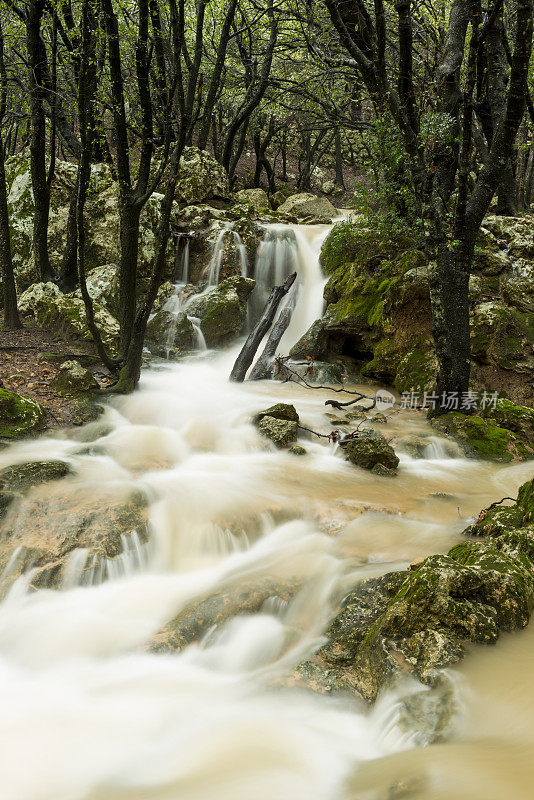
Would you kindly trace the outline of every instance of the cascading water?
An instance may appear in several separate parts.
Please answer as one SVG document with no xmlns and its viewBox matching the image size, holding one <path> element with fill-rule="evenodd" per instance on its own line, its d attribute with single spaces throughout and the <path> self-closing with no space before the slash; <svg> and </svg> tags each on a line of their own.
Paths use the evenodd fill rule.
<svg viewBox="0 0 534 800">
<path fill-rule="evenodd" d="M 248 265 L 246 249 L 239 234 L 234 228 L 234 223 L 224 223 L 224 224 L 217 237 L 209 264 L 207 270 L 207 279 L 208 287 L 213 287 L 218 285 L 223 260 L 228 254 L 228 249 L 236 251 L 239 261 L 241 273 L 246 278 L 248 274 Z"/>
<path fill-rule="evenodd" d="M 385 696 L 371 713 L 350 698 L 321 696 L 293 687 L 294 668 L 316 649 L 340 600 L 359 577 L 391 570 L 417 557 L 449 548 L 470 516 L 498 496 L 513 494 L 531 472 L 531 464 L 507 466 L 443 456 L 433 430 L 416 411 L 391 416 L 387 435 L 424 434 L 432 445 L 423 459 L 402 455 L 399 476 L 393 481 L 351 467 L 323 440 L 305 440 L 306 458 L 269 449 L 249 420 L 259 410 L 280 401 L 295 403 L 305 427 L 329 430 L 323 402 L 331 395 L 289 383 L 229 384 L 227 377 L 240 345 L 211 358 L 164 364 L 144 371 L 138 392 L 108 404 L 101 420 L 77 432 L 25 441 L 0 451 L 0 466 L 52 459 L 68 462 L 72 474 L 24 497 L 19 526 L 37 552 L 41 544 L 31 511 L 45 502 L 52 513 L 41 533 L 54 547 L 71 528 L 83 532 L 86 519 L 116 495 L 142 494 L 148 501 L 149 544 L 132 530 L 118 560 L 94 559 L 86 549 L 70 553 L 61 590 L 29 590 L 32 573 L 19 578 L 0 607 L 0 775 L 2 800 L 248 800 L 383 800 L 406 787 L 417 800 L 529 799 L 529 758 L 517 761 L 519 779 L 494 767 L 491 735 L 507 738 L 496 719 L 487 741 L 480 741 L 415 750 L 413 738 L 397 726 L 400 690 Z M 175 653 L 161 652 L 168 630 L 163 625 L 180 613 L 187 616 L 200 600 L 217 592 L 230 598 L 245 586 L 254 586 L 265 595 L 257 613 L 237 614 Z M 300 290 L 287 343 L 289 347 L 319 314 L 323 282 L 317 258 L 323 230 L 295 228 Z M 466 794 L 456 780 L 451 782 L 447 746 L 459 767 L 481 763 L 498 783 L 483 779 Z M 498 663 L 501 676 L 518 669 L 514 647 L 508 659 Z M 494 654 L 479 653 L 475 680 Z M 496 696 L 489 682 L 478 702 Z M 525 686 L 531 687 L 529 660 L 524 660 Z M 289 598 L 278 587 L 295 586 Z M 523 696 L 514 702 L 524 715 Z M 450 502 L 435 495 L 447 491 Z"/>
</svg>

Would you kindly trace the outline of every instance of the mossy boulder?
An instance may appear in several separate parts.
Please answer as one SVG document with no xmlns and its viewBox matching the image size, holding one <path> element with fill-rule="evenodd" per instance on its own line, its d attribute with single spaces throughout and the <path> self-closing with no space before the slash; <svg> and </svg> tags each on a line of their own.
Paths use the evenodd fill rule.
<svg viewBox="0 0 534 800">
<path fill-rule="evenodd" d="M 21 314 L 26 316 L 33 314 L 37 306 L 41 303 L 45 303 L 54 302 L 63 298 L 63 294 L 55 283 L 51 282 L 40 282 L 31 285 L 22 293 L 18 299 L 18 307 Z"/>
<path fill-rule="evenodd" d="M 325 217 L 330 220 L 334 217 L 338 215 L 338 211 L 326 197 L 319 197 L 310 193 L 300 193 L 292 195 L 288 198 L 277 209 L 278 213 L 285 214 L 289 214 L 301 219 L 308 217 Z"/>
<path fill-rule="evenodd" d="M 60 461 L 43 461 L 39 462 L 30 462 L 7 467 L 0 470 L 0 518 L 6 515 L 9 504 L 33 487 L 58 480 L 65 477 L 71 473 L 70 465 Z"/>
<path fill-rule="evenodd" d="M 222 281 L 219 285 L 197 299 L 193 300 L 187 307 L 187 315 L 200 319 L 200 327 L 208 346 L 215 346 L 226 342 L 240 334 L 245 324 L 247 312 L 247 300 L 255 285 L 254 280 L 240 276 L 236 276 Z"/>
<path fill-rule="evenodd" d="M 0 387 L 0 438 L 13 439 L 24 437 L 42 426 L 44 418 L 44 410 L 37 401 L 17 394 L 6 389 Z"/>
<path fill-rule="evenodd" d="M 362 432 L 359 436 L 349 441 L 344 447 L 347 459 L 353 464 L 364 469 L 373 470 L 378 464 L 390 470 L 396 470 L 399 464 L 399 459 L 396 455 L 392 447 L 382 435 L 376 432 Z"/>
<path fill-rule="evenodd" d="M 277 447 L 282 448 L 288 447 L 297 441 L 299 417 L 297 412 L 293 405 L 279 403 L 269 408 L 260 412 L 255 416 L 253 421 L 261 435 L 273 442 Z"/>
<path fill-rule="evenodd" d="M 291 359 L 299 359 L 312 358 L 322 360 L 326 357 L 328 349 L 328 341 L 324 328 L 323 319 L 315 321 L 305 334 L 303 335 L 291 349 L 289 354 Z"/>
<path fill-rule="evenodd" d="M 528 623 L 534 603 L 534 480 L 521 487 L 516 506 L 494 509 L 480 522 L 465 531 L 466 535 L 486 536 L 483 541 L 468 539 L 452 548 L 447 555 L 430 556 L 406 570 L 363 581 L 344 600 L 342 609 L 327 631 L 327 642 L 310 661 L 315 668 L 335 673 L 337 688 L 355 690 L 372 703 L 383 688 L 403 675 L 410 674 L 429 685 L 438 686 L 443 678 L 443 669 L 461 659 L 467 643 L 490 644 L 498 639 L 500 632 L 521 629 Z"/>
<path fill-rule="evenodd" d="M 195 335 L 192 323 L 184 312 L 176 313 L 163 309 L 156 312 L 147 324 L 146 337 L 146 344 L 152 354 L 162 357 L 179 357 L 194 350 Z"/>
<path fill-rule="evenodd" d="M 53 383 L 55 388 L 60 394 L 68 396 L 77 396 L 93 394 L 99 390 L 99 386 L 98 382 L 90 371 L 75 360 L 70 360 L 63 363 L 56 374 Z"/>
<path fill-rule="evenodd" d="M 259 212 L 270 208 L 269 198 L 266 192 L 260 188 L 252 188 L 250 189 L 245 189 L 238 191 L 235 195 L 237 201 L 249 201 L 254 211 Z"/>
<path fill-rule="evenodd" d="M 88 327 L 84 304 L 82 300 L 73 296 L 65 296 L 53 298 L 45 296 L 34 305 L 33 313 L 38 324 L 53 331 L 60 332 L 68 338 L 92 341 L 92 336 Z M 115 351 L 118 345 L 119 329 L 119 323 L 106 309 L 94 303 L 94 312 L 95 322 L 101 334 L 102 340 L 106 346 Z"/>
<path fill-rule="evenodd" d="M 498 425 L 491 417 L 474 414 L 469 416 L 459 412 L 450 412 L 432 420 L 432 424 L 440 430 L 456 439 L 463 448 L 466 456 L 507 463 L 517 459 L 523 460 L 531 457 L 534 451 L 524 440 L 522 436 L 505 427 Z"/>
<path fill-rule="evenodd" d="M 119 317 L 119 283 L 118 268 L 116 264 L 105 264 L 89 271 L 86 277 L 87 290 L 93 301 L 110 312 L 115 317 Z M 81 290 L 77 289 L 72 296 L 82 299 Z"/>
<path fill-rule="evenodd" d="M 255 424 L 259 423 L 264 417 L 270 417 L 281 420 L 299 422 L 299 416 L 294 406 L 289 404 L 282 403 L 278 403 L 265 410 L 260 412 L 255 416 L 254 421 Z"/>
<path fill-rule="evenodd" d="M 196 147 L 185 147 L 180 162 L 179 178 L 176 189 L 176 199 L 185 205 L 198 204 L 215 197 L 224 198 L 229 198 L 230 194 L 228 175 L 220 163 L 209 153 Z"/>
</svg>

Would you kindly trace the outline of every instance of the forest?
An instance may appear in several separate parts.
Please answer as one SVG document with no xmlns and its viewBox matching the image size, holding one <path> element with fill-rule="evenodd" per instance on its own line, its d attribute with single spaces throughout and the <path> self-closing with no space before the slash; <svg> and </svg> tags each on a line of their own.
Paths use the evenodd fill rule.
<svg viewBox="0 0 534 800">
<path fill-rule="evenodd" d="M 3 800 L 334 800 L 530 800 L 534 749 L 531 615 L 534 601 L 534 0 L 0 0 L 0 662 L 4 752 L 0 757 Z"/>
</svg>

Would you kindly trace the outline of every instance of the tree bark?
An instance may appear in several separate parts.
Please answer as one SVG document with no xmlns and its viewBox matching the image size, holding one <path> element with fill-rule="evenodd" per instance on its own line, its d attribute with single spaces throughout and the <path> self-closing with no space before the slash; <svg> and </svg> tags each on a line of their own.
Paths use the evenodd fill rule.
<svg viewBox="0 0 534 800">
<path fill-rule="evenodd" d="M 282 285 L 273 288 L 260 319 L 253 330 L 249 335 L 234 365 L 230 375 L 230 380 L 234 382 L 243 382 L 247 372 L 252 363 L 257 350 L 263 338 L 273 323 L 274 318 L 279 305 L 282 299 L 288 292 L 296 280 L 297 273 L 293 273 Z"/>
</svg>

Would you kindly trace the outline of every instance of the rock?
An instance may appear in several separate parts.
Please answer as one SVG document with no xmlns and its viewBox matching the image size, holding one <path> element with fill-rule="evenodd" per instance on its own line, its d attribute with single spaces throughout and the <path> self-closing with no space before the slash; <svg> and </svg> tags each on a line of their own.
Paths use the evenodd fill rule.
<svg viewBox="0 0 534 800">
<path fill-rule="evenodd" d="M 401 438 L 398 443 L 399 448 L 404 452 L 405 452 L 413 458 L 426 458 L 426 452 L 429 442 L 426 438 L 412 434 Z"/>
<path fill-rule="evenodd" d="M 90 581 L 107 574 L 107 562 L 123 552 L 125 542 L 135 529 L 141 543 L 147 539 L 146 514 L 147 501 L 143 493 L 137 492 L 121 491 L 119 486 L 99 494 L 98 504 L 94 504 L 94 497 L 87 496 L 67 478 L 52 489 L 48 483 L 30 488 L 10 506 L 0 529 L 0 574 L 9 566 L 8 575 L 4 574 L 4 591 L 9 588 L 10 583 L 28 569 L 33 568 L 32 587 L 58 587 L 69 574 L 69 567 L 74 550 L 81 549 L 82 573 Z"/>
<path fill-rule="evenodd" d="M 269 599 L 275 597 L 288 602 L 295 593 L 296 587 L 292 584 L 264 579 L 260 581 L 256 579 L 220 592 L 215 593 L 188 606 L 162 628 L 155 636 L 150 645 L 150 651 L 164 653 L 180 651 L 195 641 L 199 641 L 212 629 L 221 627 L 236 616 L 257 614 Z"/>
<path fill-rule="evenodd" d="M 501 283 L 501 290 L 502 296 L 507 303 L 523 312 L 534 314 L 534 266 L 531 261 L 526 261 L 522 259 L 515 260 L 512 267 L 506 274 Z"/>
<path fill-rule="evenodd" d="M 99 390 L 99 384 L 91 372 L 74 359 L 63 363 L 60 367 L 54 379 L 53 384 L 60 394 L 78 396 L 93 393 Z"/>
<path fill-rule="evenodd" d="M 237 276 L 224 280 L 206 294 L 202 295 L 187 306 L 187 316 L 199 318 L 201 330 L 209 347 L 219 345 L 240 334 L 246 321 L 247 307 L 247 300 L 255 284 L 254 280 L 240 276 Z"/>
<path fill-rule="evenodd" d="M 44 409 L 34 400 L 22 396 L 0 387 L 0 438 L 14 439 L 26 436 L 42 425 L 44 418 Z"/>
<path fill-rule="evenodd" d="M 363 581 L 345 599 L 342 610 L 327 631 L 328 641 L 310 661 L 335 671 L 337 683 L 355 689 L 366 699 L 373 702 L 384 687 L 407 672 L 429 686 L 438 686 L 443 677 L 441 670 L 463 658 L 466 642 L 489 644 L 495 642 L 500 632 L 524 627 L 528 622 L 534 602 L 534 530 L 530 526 L 534 518 L 534 479 L 520 488 L 517 504 L 510 508 L 498 508 L 488 512 L 481 522 L 467 530 L 466 534 L 487 535 L 485 541 L 467 541 L 452 548 L 447 555 L 431 556 L 412 565 L 409 570 Z"/>
<path fill-rule="evenodd" d="M 374 432 L 370 433 L 365 433 L 350 441 L 345 445 L 346 458 L 353 464 L 365 469 L 372 470 L 378 463 L 390 470 L 396 470 L 400 462 L 393 449 L 382 435 Z"/>
<path fill-rule="evenodd" d="M 296 456 L 302 456 L 307 455 L 307 453 L 306 449 L 301 446 L 297 445 L 293 445 L 293 446 L 289 448 L 289 453 Z"/>
<path fill-rule="evenodd" d="M 324 330 L 323 320 L 320 319 L 315 321 L 305 334 L 303 335 L 291 349 L 289 353 L 290 358 L 296 360 L 308 358 L 312 358 L 320 360 L 324 360 L 327 354 L 327 337 Z"/>
<path fill-rule="evenodd" d="M 11 502 L 19 498 L 32 487 L 58 480 L 72 473 L 67 463 L 59 461 L 44 461 L 42 462 L 32 462 L 6 467 L 0 471 L 0 519 L 5 516 Z"/>
<path fill-rule="evenodd" d="M 62 293 L 55 283 L 51 282 L 41 283 L 33 284 L 21 294 L 18 300 L 18 307 L 21 314 L 26 316 L 33 313 L 37 305 L 43 302 L 54 301 L 63 297 Z"/>
<path fill-rule="evenodd" d="M 270 204 L 273 210 L 278 210 L 281 205 L 285 202 L 288 197 L 288 194 L 282 190 L 278 190 L 270 196 Z"/>
<path fill-rule="evenodd" d="M 148 323 L 146 333 L 146 344 L 152 354 L 166 358 L 170 356 L 178 357 L 194 350 L 195 340 L 193 325 L 184 312 L 174 313 L 164 309 L 155 313 Z"/>
<path fill-rule="evenodd" d="M 380 463 L 377 463 L 371 470 L 372 474 L 382 477 L 396 477 L 397 473 L 396 469 L 392 469 L 386 467 Z"/>
<path fill-rule="evenodd" d="M 490 249 L 482 249 L 475 252 L 474 261 L 474 269 L 487 276 L 495 276 L 501 274 L 502 272 L 511 268 L 512 262 L 505 252 L 499 250 L 495 251 Z"/>
<path fill-rule="evenodd" d="M 332 225 L 332 217 L 325 215 L 305 215 L 301 220 L 302 223 L 308 225 Z"/>
<path fill-rule="evenodd" d="M 330 202 L 327 198 L 321 198 L 309 193 L 301 193 L 290 196 L 277 210 L 281 213 L 291 214 L 300 219 L 307 217 L 326 217 L 330 219 L 338 214 L 337 210 Z"/>
<path fill-rule="evenodd" d="M 268 416 L 265 416 L 258 422 L 257 427 L 260 433 L 265 437 L 271 440 L 277 447 L 282 448 L 286 447 L 295 442 L 298 436 L 298 422 L 283 420 Z"/>
<path fill-rule="evenodd" d="M 336 186 L 335 182 L 332 180 L 326 180 L 322 185 L 321 190 L 324 194 L 331 195 L 335 192 Z"/>
<path fill-rule="evenodd" d="M 255 416 L 253 422 L 256 426 L 261 434 L 272 441 L 279 448 L 286 447 L 296 442 L 298 435 L 298 427 L 299 417 L 294 406 L 282 403 L 278 403 L 270 408 L 260 412 Z"/>
<path fill-rule="evenodd" d="M 60 332 L 68 338 L 81 338 L 85 340 L 93 339 L 87 325 L 84 302 L 75 296 L 58 295 L 48 289 L 50 284 L 38 284 L 32 287 L 35 291 L 32 297 L 25 298 L 25 308 L 32 312 L 38 324 L 56 332 Z M 105 345 L 112 349 L 117 348 L 119 332 L 119 322 L 104 308 L 95 303 L 94 308 L 95 321 L 100 331 L 102 339 Z M 43 287 L 41 292 L 36 287 Z"/>
<path fill-rule="evenodd" d="M 432 420 L 432 424 L 441 431 L 451 436 L 457 440 L 468 457 L 482 458 L 493 461 L 507 463 L 515 459 L 524 460 L 532 457 L 534 453 L 534 440 L 531 433 L 529 440 L 507 428 L 502 426 L 506 413 L 501 405 L 502 416 L 498 417 L 502 425 L 497 424 L 497 419 L 491 417 L 489 410 L 485 417 L 475 414 L 468 416 L 459 412 L 450 412 Z M 513 415 L 508 411 L 510 421 Z M 531 410 L 525 409 L 525 413 Z M 509 426 L 514 423 L 508 422 Z"/>
<path fill-rule="evenodd" d="M 510 308 L 500 301 L 486 301 L 475 306 L 471 315 L 471 338 L 472 358 L 479 362 L 492 364 L 504 370 L 516 372 L 529 378 L 534 378 L 534 338 L 532 334 L 532 316 Z"/>
<path fill-rule="evenodd" d="M 343 382 L 343 372 L 340 365 L 326 362 L 316 361 L 296 362 L 290 361 L 285 365 L 289 368 L 309 384 L 314 385 L 332 385 L 337 386 Z"/>
<path fill-rule="evenodd" d="M 107 310 L 116 318 L 120 314 L 119 302 L 119 291 L 118 268 L 116 264 L 107 264 L 88 271 L 86 277 L 86 281 L 88 292 L 93 301 Z M 77 289 L 73 294 L 74 297 L 82 299 L 81 290 Z"/>
<path fill-rule="evenodd" d="M 269 198 L 266 192 L 260 188 L 253 188 L 251 189 L 243 189 L 235 194 L 237 201 L 248 201 L 256 212 L 260 212 L 270 208 Z"/>
<path fill-rule="evenodd" d="M 185 205 L 197 204 L 212 198 L 218 198 L 228 199 L 230 195 L 228 176 L 221 164 L 209 152 L 193 147 L 185 147 L 180 163 L 180 169 L 176 192 L 176 198 Z"/>
<path fill-rule="evenodd" d="M 265 410 L 258 413 L 254 419 L 255 425 L 267 416 L 282 420 L 298 422 L 299 420 L 299 416 L 294 406 L 289 404 L 282 403 L 278 403 L 273 406 Z"/>
</svg>

